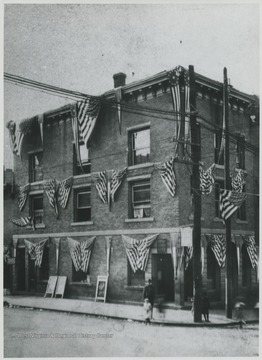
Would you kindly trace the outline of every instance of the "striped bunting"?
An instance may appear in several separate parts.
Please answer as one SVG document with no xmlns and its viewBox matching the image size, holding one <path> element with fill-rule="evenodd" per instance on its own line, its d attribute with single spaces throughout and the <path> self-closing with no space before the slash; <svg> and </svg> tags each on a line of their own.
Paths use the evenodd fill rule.
<svg viewBox="0 0 262 360">
<path fill-rule="evenodd" d="M 56 181 L 57 180 L 53 179 L 44 182 L 43 185 L 51 207 L 55 209 L 55 214 L 58 215 L 57 198 Z"/>
<path fill-rule="evenodd" d="M 30 184 L 28 184 L 24 186 L 19 188 L 19 189 L 18 206 L 20 211 L 22 211 L 24 207 L 27 200 L 30 187 Z"/>
<path fill-rule="evenodd" d="M 71 238 L 67 238 L 71 257 L 76 271 L 78 271 L 82 270 L 83 272 L 87 272 L 91 255 L 92 247 L 95 236 L 85 241 L 80 242 L 75 240 Z"/>
<path fill-rule="evenodd" d="M 73 177 L 70 177 L 64 180 L 59 183 L 58 192 L 58 202 L 60 206 L 64 209 L 66 208 L 68 200 L 72 186 L 73 182 Z"/>
<path fill-rule="evenodd" d="M 150 247 L 158 236 L 158 233 L 157 235 L 153 235 L 149 236 L 142 240 L 138 240 L 122 235 L 122 239 L 124 244 L 127 256 L 129 260 L 130 265 L 134 273 L 138 270 L 145 271 L 147 264 L 148 259 L 150 250 Z"/>
<path fill-rule="evenodd" d="M 10 219 L 11 222 L 17 226 L 21 227 L 25 227 L 30 226 L 35 230 L 35 225 L 34 220 L 33 218 L 29 216 L 30 217 L 26 217 L 14 218 Z"/>
<path fill-rule="evenodd" d="M 95 176 L 95 185 L 97 189 L 99 195 L 103 203 L 107 203 L 108 199 L 107 198 L 107 184 L 106 175 L 105 171 L 103 172 L 101 172 L 96 175 Z"/>
<path fill-rule="evenodd" d="M 174 158 L 173 156 L 170 160 L 164 163 L 162 163 L 159 165 L 155 165 L 155 167 L 160 175 L 168 191 L 173 198 L 175 196 L 176 184 L 176 180 L 175 176 L 173 162 L 174 164 Z"/>
<path fill-rule="evenodd" d="M 21 154 L 21 151 L 23 139 L 25 134 L 21 132 L 21 131 L 13 121 L 9 121 L 9 122 L 7 125 L 7 127 L 9 131 L 9 135 L 11 148 L 14 154 L 18 156 L 22 155 Z"/>
<path fill-rule="evenodd" d="M 246 247 L 250 260 L 252 267 L 254 268 L 257 266 L 258 262 L 257 250 L 256 248 L 255 237 L 252 235 L 247 235 L 243 236 L 242 234 L 243 242 L 243 243 Z"/>
<path fill-rule="evenodd" d="M 49 238 L 45 239 L 36 244 L 33 243 L 27 240 L 24 240 L 28 253 L 30 256 L 31 260 L 34 260 L 35 262 L 35 266 L 36 266 L 40 267 L 42 263 L 42 259 L 43 255 L 44 247 L 48 239 Z"/>
<path fill-rule="evenodd" d="M 215 164 L 213 164 L 205 171 L 203 170 L 201 166 L 200 167 L 200 187 L 201 193 L 205 195 L 209 195 L 211 193 L 215 180 L 214 178 Z"/>
<path fill-rule="evenodd" d="M 244 177 L 245 175 L 243 170 L 241 169 L 236 169 L 237 173 L 237 175 L 231 179 L 232 190 L 238 193 L 241 193 L 243 190 Z"/>
<path fill-rule="evenodd" d="M 112 171 L 111 188 L 111 198 L 114 203 L 114 196 L 117 190 L 121 184 L 124 176 L 126 174 L 127 168 L 125 168 L 125 169 L 117 171 L 115 170 Z"/>
<path fill-rule="evenodd" d="M 101 97 L 90 97 L 83 101 L 79 102 L 77 102 L 77 116 L 79 128 L 81 134 L 84 140 L 86 147 L 88 147 L 88 142 L 94 128 L 96 121 L 98 117 L 101 105 Z"/>
<path fill-rule="evenodd" d="M 241 193 L 239 193 L 227 190 L 220 189 L 220 208 L 222 219 L 225 221 L 240 207 L 245 199 L 245 194 Z"/>
<path fill-rule="evenodd" d="M 192 258 L 193 254 L 193 248 L 192 246 L 190 247 L 184 247 L 184 255 L 185 267 L 185 271 L 188 268 L 189 262 Z"/>
<path fill-rule="evenodd" d="M 190 113 L 190 84 L 189 71 L 186 71 L 185 74 L 185 111 L 186 113 Z M 185 121 L 185 141 L 189 141 L 190 137 L 190 117 L 187 115 L 186 114 Z M 187 147 L 187 144 L 185 144 L 185 147 Z"/>
<path fill-rule="evenodd" d="M 218 263 L 218 264 L 221 268 L 225 266 L 226 254 L 226 239 L 225 235 L 219 234 L 211 235 L 207 235 L 206 233 L 207 245 L 208 246 L 209 246 L 213 252 L 215 256 Z"/>
</svg>

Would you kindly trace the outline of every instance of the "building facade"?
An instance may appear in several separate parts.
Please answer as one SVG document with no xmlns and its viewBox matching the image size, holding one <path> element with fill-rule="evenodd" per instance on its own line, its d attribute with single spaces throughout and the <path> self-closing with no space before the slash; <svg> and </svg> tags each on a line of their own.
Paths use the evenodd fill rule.
<svg viewBox="0 0 262 360">
<path fill-rule="evenodd" d="M 192 168 L 189 119 L 187 97 L 187 69 L 181 69 L 175 89 L 179 91 L 179 109 L 175 115 L 170 74 L 165 71 L 144 80 L 126 84 L 124 73 L 114 75 L 114 89 L 103 94 L 100 110 L 87 147 L 81 135 L 77 146 L 73 124 L 76 109 L 72 104 L 43 114 L 40 121 L 38 117 L 22 122 L 24 133 L 21 157 L 15 156 L 14 169 L 18 201 L 20 188 L 29 185 L 25 203 L 21 212 L 16 206 L 12 217 L 30 216 L 34 218 L 35 232 L 30 226 L 13 228 L 13 249 L 16 261 L 13 267 L 13 293 L 45 294 L 49 276 L 67 276 L 65 297 L 95 299 L 97 276 L 108 275 L 107 300 L 113 302 L 141 302 L 143 298 L 143 287 L 146 279 L 151 278 L 158 297 L 167 302 L 183 306 L 189 303 L 193 295 L 192 236 L 193 219 L 192 184 Z M 230 150 L 230 167 L 233 177 L 239 168 L 244 171 L 243 191 L 246 195 L 244 204 L 232 215 L 233 279 L 233 300 L 240 296 L 254 300 L 258 294 L 258 268 L 251 261 L 246 240 L 254 238 L 258 247 L 257 225 L 258 221 L 258 156 L 255 147 L 248 144 L 258 144 L 258 119 L 251 119 L 252 106 L 258 101 L 252 96 L 230 88 L 229 104 Z M 196 73 L 196 112 L 201 135 L 201 162 L 203 169 L 207 169 L 214 164 L 214 183 L 210 194 L 202 196 L 201 234 L 203 290 L 207 290 L 211 302 L 223 305 L 225 301 L 225 268 L 216 255 L 213 243 L 225 237 L 225 228 L 219 206 L 219 190 L 224 188 L 224 157 L 221 145 L 223 120 L 223 84 Z M 57 184 L 70 178 L 70 189 L 65 209 L 60 203 L 53 206 L 48 195 L 47 182 L 55 179 L 57 196 Z M 90 242 L 88 268 L 77 269 L 74 257 L 73 244 L 86 242 Z M 46 239 L 41 266 L 37 266 L 28 253 L 25 240 L 34 244 Z M 169 191 L 159 171 L 171 158 L 174 172 L 173 194 Z M 114 171 L 122 171 L 122 176 L 116 190 L 113 186 Z M 104 195 L 101 187 L 101 173 L 103 173 Z M 81 164 L 77 154 L 79 149 Z"/>
</svg>

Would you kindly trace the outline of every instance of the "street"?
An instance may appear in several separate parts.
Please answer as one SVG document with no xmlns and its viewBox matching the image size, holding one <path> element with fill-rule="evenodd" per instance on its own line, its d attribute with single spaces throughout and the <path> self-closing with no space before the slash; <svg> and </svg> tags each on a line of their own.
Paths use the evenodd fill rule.
<svg viewBox="0 0 262 360">
<path fill-rule="evenodd" d="M 4 308 L 4 357 L 26 358 L 35 357 L 120 357 L 170 356 L 174 357 L 183 356 L 242 356 L 258 356 L 259 350 L 259 325 L 246 325 L 243 329 L 235 328 L 226 328 L 172 327 L 151 325 L 147 326 L 142 323 L 100 318 L 57 312 L 18 308 Z"/>
</svg>

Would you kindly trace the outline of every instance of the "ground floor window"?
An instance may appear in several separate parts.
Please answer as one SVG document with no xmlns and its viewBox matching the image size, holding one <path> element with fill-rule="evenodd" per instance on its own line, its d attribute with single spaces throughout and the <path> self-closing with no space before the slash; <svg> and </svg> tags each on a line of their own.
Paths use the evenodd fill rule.
<svg viewBox="0 0 262 360">
<path fill-rule="evenodd" d="M 247 250 L 245 246 L 242 246 L 242 286 L 246 287 L 250 285 L 251 283 L 251 273 L 252 267 Z"/>
<path fill-rule="evenodd" d="M 141 270 L 136 270 L 138 271 L 134 272 L 129 263 L 128 261 L 128 285 L 133 286 L 144 286 L 145 284 L 145 272 Z"/>
<path fill-rule="evenodd" d="M 89 267 L 87 271 L 88 272 L 83 272 L 82 270 L 76 271 L 75 267 L 72 261 L 72 282 L 81 282 L 85 283 L 88 282 L 88 277 L 90 273 L 89 272 Z"/>
<path fill-rule="evenodd" d="M 212 250 L 208 247 L 207 250 L 207 285 L 209 290 L 216 290 L 219 288 L 220 284 L 220 268 L 214 254 Z"/>
</svg>

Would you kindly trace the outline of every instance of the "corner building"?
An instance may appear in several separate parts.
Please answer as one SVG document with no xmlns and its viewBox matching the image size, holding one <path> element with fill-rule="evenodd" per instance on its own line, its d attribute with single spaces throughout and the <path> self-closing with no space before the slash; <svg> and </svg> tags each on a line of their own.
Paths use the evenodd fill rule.
<svg viewBox="0 0 262 360">
<path fill-rule="evenodd" d="M 15 156 L 14 168 L 17 197 L 19 187 L 30 184 L 29 196 L 21 213 L 16 206 L 13 217 L 34 216 L 36 230 L 14 226 L 13 241 L 15 260 L 13 267 L 13 289 L 15 294 L 26 293 L 44 295 L 49 276 L 58 275 L 67 277 L 65 297 L 95 299 L 97 276 L 108 274 L 107 302 L 141 303 L 143 299 L 143 287 L 146 279 L 151 278 L 158 298 L 179 306 L 188 306 L 193 295 L 193 269 L 190 251 L 192 244 L 193 211 L 191 179 L 192 167 L 190 137 L 186 137 L 189 118 L 182 113 L 186 110 L 185 80 L 183 76 L 178 76 L 181 112 L 179 137 L 175 137 L 177 119 L 175 115 L 168 72 L 164 71 L 151 77 L 128 84 L 125 83 L 125 74 L 121 73 L 114 75 L 114 88 L 103 95 L 101 108 L 88 144 L 88 150 L 80 139 L 79 147 L 82 159 L 82 170 L 77 159 L 72 126 L 72 104 L 43 114 L 42 138 L 38 120 L 31 121 L 30 129 L 25 133 L 20 158 Z M 229 130 L 234 136 L 230 142 L 230 168 L 232 172 L 239 168 L 245 171 L 244 190 L 247 195 L 244 204 L 232 215 L 233 271 L 233 300 L 240 296 L 253 300 L 258 296 L 258 284 L 257 267 L 253 267 L 243 238 L 253 236 L 258 247 L 258 175 L 258 156 L 248 144 L 258 144 L 259 125 L 258 118 L 251 120 L 252 110 L 258 99 L 238 91 L 231 86 L 229 100 Z M 220 151 L 223 121 L 223 84 L 196 73 L 196 103 L 197 119 L 201 133 L 201 161 L 205 170 L 215 163 L 215 182 L 211 194 L 202 196 L 201 240 L 202 254 L 202 283 L 212 303 L 221 307 L 225 302 L 225 266 L 220 266 L 208 240 L 211 235 L 225 235 L 225 228 L 219 209 L 219 189 L 224 187 L 224 170 L 223 149 Z M 66 209 L 58 205 L 58 218 L 45 193 L 44 182 L 51 179 L 61 181 L 73 176 L 73 182 Z M 125 239 L 143 240 L 154 235 L 155 239 L 150 246 L 145 270 L 133 271 L 124 243 Z M 105 171 L 107 181 L 112 177 L 112 170 L 122 170 L 126 168 L 126 172 L 110 206 L 102 201 L 96 187 L 96 175 Z M 76 271 L 70 252 L 68 238 L 82 242 L 95 235 L 87 271 Z M 169 160 L 173 155 L 176 184 L 174 197 L 169 194 L 156 166 Z M 48 239 L 44 249 L 41 267 L 35 267 L 25 247 L 25 239 L 33 243 Z M 116 106 L 116 95 L 121 98 L 120 106 Z"/>
</svg>

